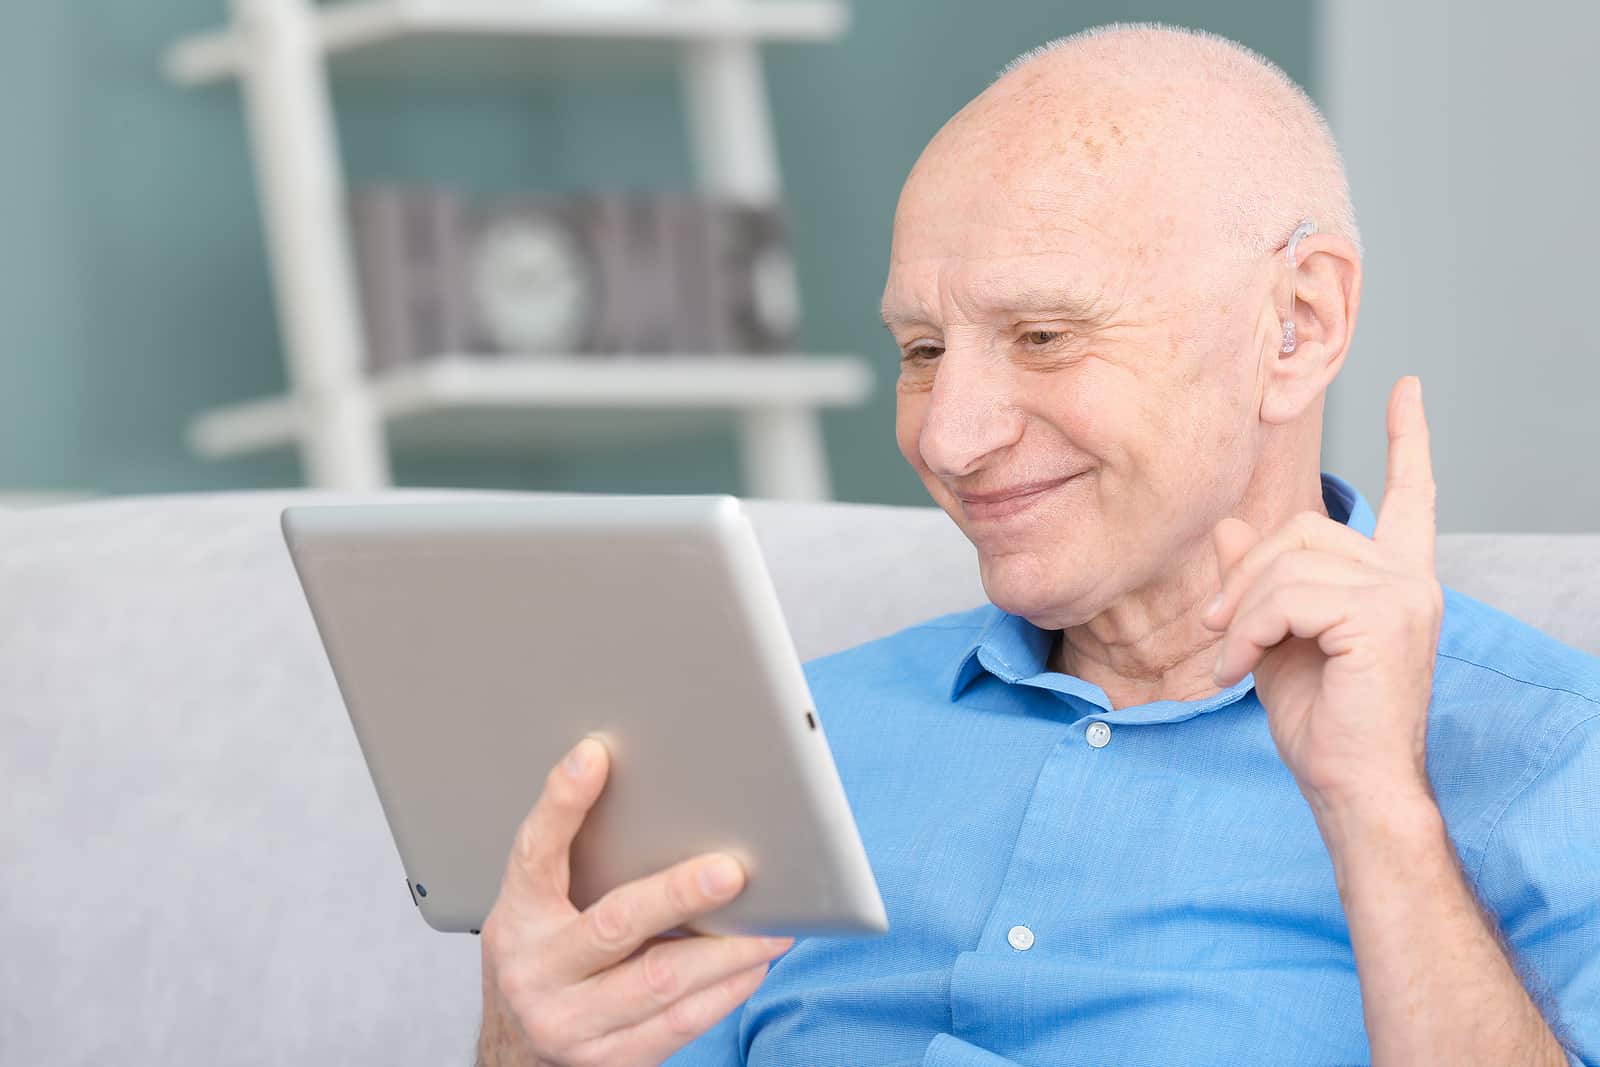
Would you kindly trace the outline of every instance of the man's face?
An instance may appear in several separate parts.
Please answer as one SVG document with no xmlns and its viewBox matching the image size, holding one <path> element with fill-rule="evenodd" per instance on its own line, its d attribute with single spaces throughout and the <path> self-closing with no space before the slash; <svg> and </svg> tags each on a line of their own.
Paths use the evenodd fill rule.
<svg viewBox="0 0 1600 1067">
<path fill-rule="evenodd" d="M 1236 502 L 1250 477 L 1260 333 L 1258 288 L 1266 274 L 1229 258 L 1185 212 L 1200 213 L 1172 171 L 1146 165 L 1111 168 L 1092 155 L 1096 141 L 1113 152 L 1121 129 L 1108 123 L 1078 132 L 1069 149 L 1042 156 L 1028 143 L 1014 151 L 983 135 L 925 153 L 901 195 L 883 305 L 902 359 L 897 394 L 897 445 L 933 497 L 976 545 L 986 592 L 997 605 L 1049 628 L 1079 625 L 1208 547 L 1209 530 Z"/>
</svg>

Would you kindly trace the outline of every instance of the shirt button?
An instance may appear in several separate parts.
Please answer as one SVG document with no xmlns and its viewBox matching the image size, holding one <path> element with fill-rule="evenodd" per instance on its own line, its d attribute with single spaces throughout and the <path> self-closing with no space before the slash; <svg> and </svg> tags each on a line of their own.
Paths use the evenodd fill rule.
<svg viewBox="0 0 1600 1067">
<path fill-rule="evenodd" d="M 1015 949 L 1019 951 L 1026 951 L 1031 948 L 1035 940 L 1033 932 L 1026 926 L 1018 925 L 1011 928 L 1007 935 L 1008 943 Z"/>
<path fill-rule="evenodd" d="M 1103 748 L 1108 744 L 1111 736 L 1111 729 L 1109 725 L 1100 721 L 1094 721 L 1089 724 L 1085 732 L 1086 741 L 1092 748 Z"/>
</svg>

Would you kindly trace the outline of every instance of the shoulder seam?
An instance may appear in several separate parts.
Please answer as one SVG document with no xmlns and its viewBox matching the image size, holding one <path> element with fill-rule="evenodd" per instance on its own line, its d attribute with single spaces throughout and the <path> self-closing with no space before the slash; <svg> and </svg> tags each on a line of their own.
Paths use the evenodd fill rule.
<svg viewBox="0 0 1600 1067">
<path fill-rule="evenodd" d="M 1556 686 L 1507 673 L 1494 666 L 1453 654 L 1440 651 L 1435 654 L 1440 658 L 1447 659 L 1491 672 L 1509 680 L 1551 692 L 1563 693 L 1600 707 L 1600 697 L 1560 686 Z"/>
<path fill-rule="evenodd" d="M 1493 840 L 1501 823 L 1512 807 L 1544 774 L 1567 739 L 1581 728 L 1600 719 L 1600 709 L 1572 723 L 1551 745 L 1539 767 L 1524 782 L 1519 785 L 1494 817 L 1482 839 L 1481 851 L 1473 870 L 1471 881 L 1471 887 L 1477 895 L 1481 882 L 1482 871 L 1487 860 Z"/>
</svg>

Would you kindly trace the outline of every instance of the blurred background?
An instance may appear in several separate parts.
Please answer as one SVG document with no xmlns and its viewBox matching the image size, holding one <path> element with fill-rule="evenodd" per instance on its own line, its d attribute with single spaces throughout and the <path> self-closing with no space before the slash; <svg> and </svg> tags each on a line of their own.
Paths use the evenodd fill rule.
<svg viewBox="0 0 1600 1067">
<path fill-rule="evenodd" d="M 1490 10 L 1436 0 L 1213 0 L 1209 2 L 877 0 L 503 0 L 408 5 L 406 1 L 16 0 L 0 43 L 0 504 L 98 495 L 292 486 L 397 484 L 623 492 L 734 492 L 909 504 L 928 502 L 892 442 L 894 347 L 877 319 L 897 189 L 926 140 L 1013 56 L 1048 39 L 1108 20 L 1159 20 L 1215 30 L 1269 55 L 1322 103 L 1345 150 L 1367 247 L 1365 297 L 1352 355 L 1331 399 L 1325 462 L 1377 501 L 1383 481 L 1383 398 L 1399 374 L 1421 373 L 1432 421 L 1443 530 L 1600 530 L 1600 359 L 1586 316 L 1600 227 L 1586 186 L 1600 161 L 1600 8 L 1573 0 L 1532 0 L 1509 22 Z"/>
</svg>

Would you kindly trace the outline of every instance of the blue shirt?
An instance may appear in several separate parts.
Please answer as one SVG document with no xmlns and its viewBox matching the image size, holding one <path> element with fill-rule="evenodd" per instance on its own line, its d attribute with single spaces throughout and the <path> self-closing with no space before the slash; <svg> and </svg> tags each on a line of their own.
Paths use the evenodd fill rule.
<svg viewBox="0 0 1600 1067">
<path fill-rule="evenodd" d="M 1349 1064 L 1370 1061 L 1356 968 L 1329 857 L 1307 805 L 1275 748 L 1251 678 L 1206 699 L 1112 709 L 1103 689 L 1046 667 L 1055 635 L 987 604 L 807 664 L 807 675 L 892 925 L 881 939 L 805 939 L 779 959 L 749 1002 L 669 1062 L 675 1065 L 1002 1067 L 1009 1064 Z M 1428 773 L 1467 878 L 1513 945 L 1528 985 L 1579 1062 L 1600 1066 L 1600 663 L 1480 603 L 1447 589 L 1428 731 Z M 1370 537 L 1375 516 L 1350 485 L 1324 475 L 1329 515 Z"/>
</svg>

